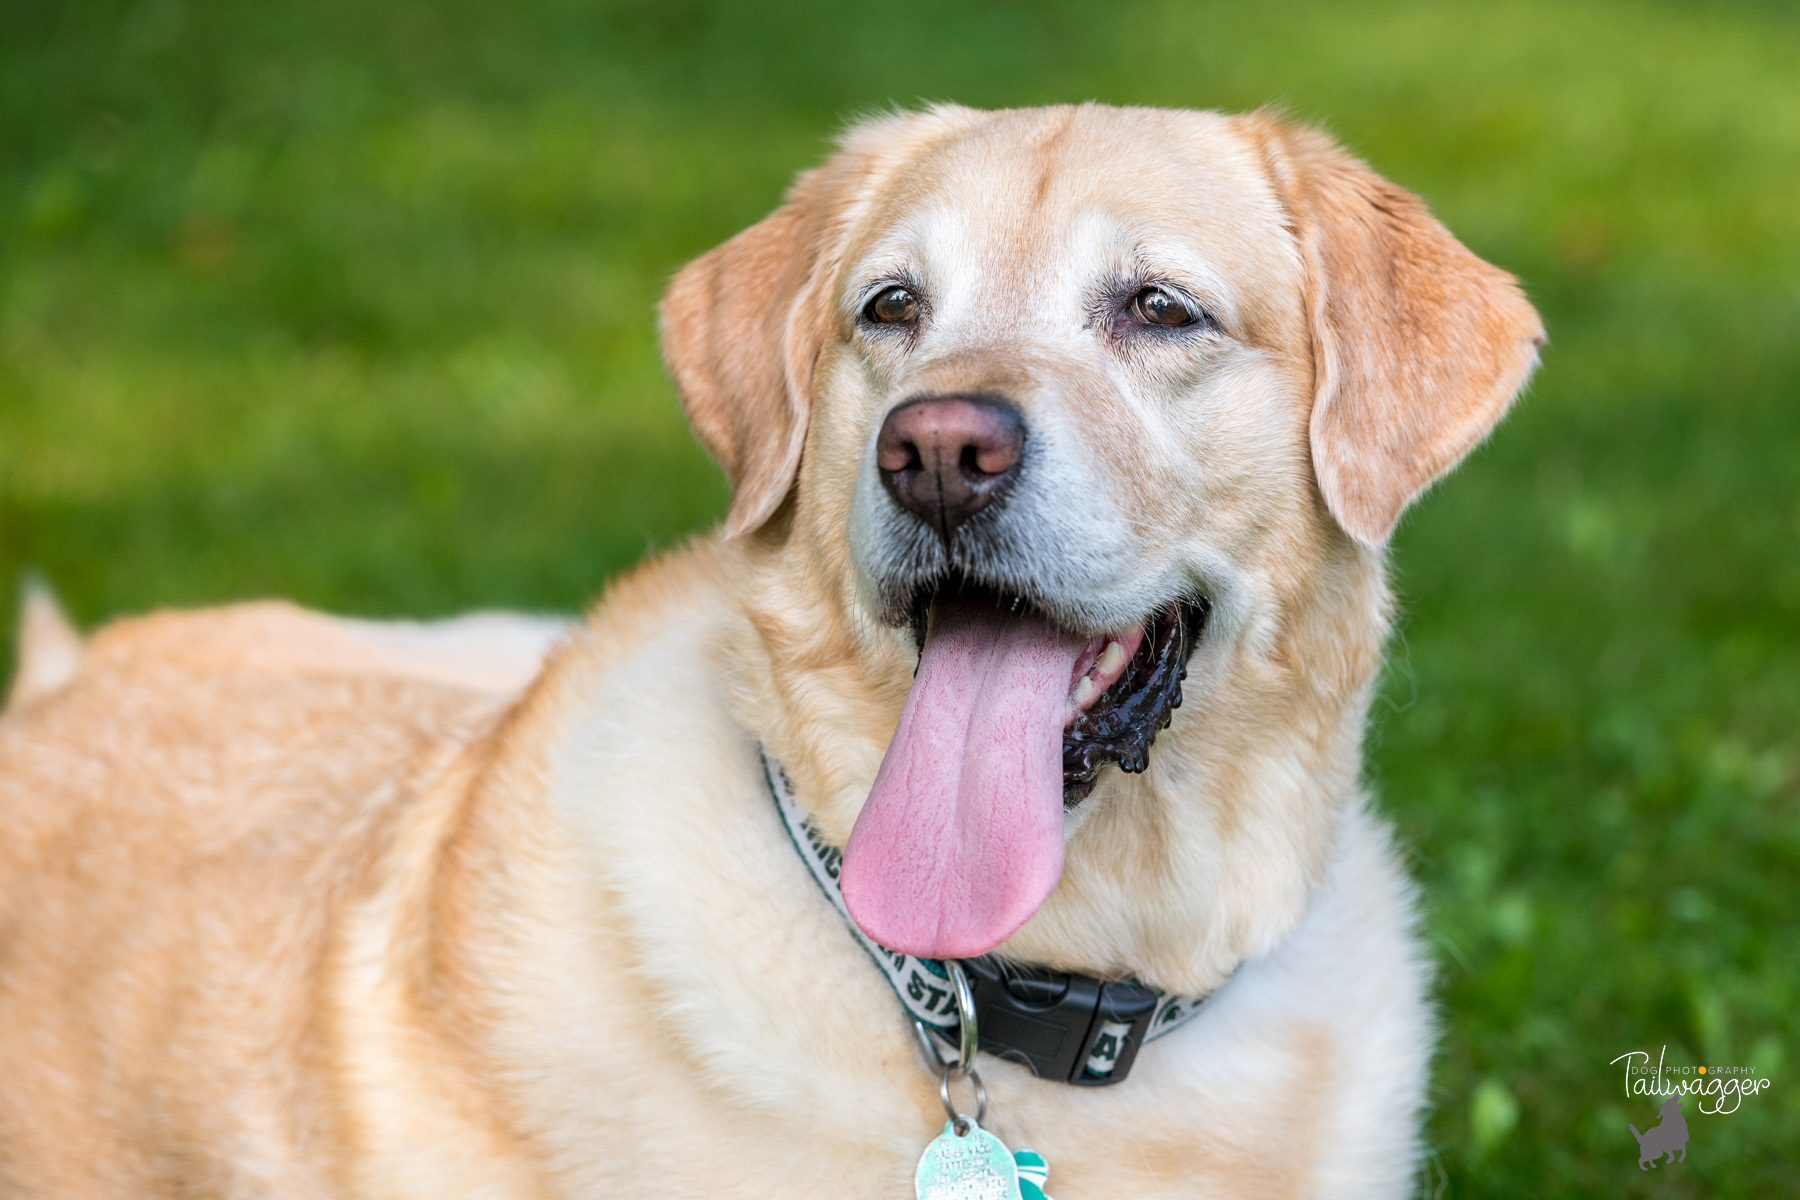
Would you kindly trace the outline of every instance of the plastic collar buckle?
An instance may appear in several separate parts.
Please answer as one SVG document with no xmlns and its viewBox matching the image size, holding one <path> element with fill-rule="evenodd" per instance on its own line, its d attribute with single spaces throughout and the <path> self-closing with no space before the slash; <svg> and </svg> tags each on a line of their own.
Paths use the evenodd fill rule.
<svg viewBox="0 0 1800 1200">
<path fill-rule="evenodd" d="M 1006 964 L 987 956 L 962 961 L 973 990 L 981 1050 L 1027 1066 L 1039 1077 L 1080 1086 L 1107 1086 L 1121 1082 L 1127 1076 L 1147 1033 L 1159 996 L 1141 985 Z"/>
</svg>

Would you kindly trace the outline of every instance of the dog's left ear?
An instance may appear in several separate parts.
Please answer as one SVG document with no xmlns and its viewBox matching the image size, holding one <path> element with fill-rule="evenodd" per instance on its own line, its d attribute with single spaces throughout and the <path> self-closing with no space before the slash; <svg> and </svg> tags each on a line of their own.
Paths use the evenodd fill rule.
<svg viewBox="0 0 1800 1200">
<path fill-rule="evenodd" d="M 1315 472 L 1326 506 L 1344 530 L 1367 546 L 1384 543 L 1410 500 L 1469 452 L 1496 424 L 1531 371 L 1545 339 L 1541 322 L 1512 276 L 1477 258 L 1436 221 L 1419 198 L 1381 178 L 1321 134 L 1259 114 L 1246 119 L 1250 133 L 1262 145 L 1271 175 L 1286 205 L 1305 259 L 1315 368 L 1315 395 L 1309 430 Z"/>
</svg>

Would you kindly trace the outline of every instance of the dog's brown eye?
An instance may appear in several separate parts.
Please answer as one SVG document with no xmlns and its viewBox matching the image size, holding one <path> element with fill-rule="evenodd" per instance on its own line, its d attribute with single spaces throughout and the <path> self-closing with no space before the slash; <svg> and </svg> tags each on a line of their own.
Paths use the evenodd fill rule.
<svg viewBox="0 0 1800 1200">
<path fill-rule="evenodd" d="M 887 324 L 911 322 L 917 318 L 920 306 L 917 298 L 910 288 L 896 285 L 885 289 L 869 301 L 864 311 L 865 317 L 872 322 Z"/>
<path fill-rule="evenodd" d="M 1148 324 L 1170 327 L 1184 326 L 1193 323 L 1196 318 L 1187 306 L 1163 289 L 1152 287 L 1143 289 L 1133 298 L 1133 309 L 1139 319 Z"/>
</svg>

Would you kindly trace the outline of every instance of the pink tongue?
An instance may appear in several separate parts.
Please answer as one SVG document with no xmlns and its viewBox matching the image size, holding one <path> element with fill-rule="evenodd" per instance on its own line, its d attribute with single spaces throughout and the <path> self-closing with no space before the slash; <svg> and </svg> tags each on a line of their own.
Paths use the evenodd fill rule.
<svg viewBox="0 0 1800 1200">
<path fill-rule="evenodd" d="M 934 958 L 974 957 L 992 949 L 1018 929 L 1046 899 L 1058 880 L 1063 862 L 1062 731 L 1074 667 L 1086 643 L 1037 619 L 1005 615 L 983 607 L 940 604 L 935 611 L 916 677 L 885 758 L 846 847 L 841 876 L 842 894 L 855 921 L 871 938 L 889 949 Z"/>
</svg>

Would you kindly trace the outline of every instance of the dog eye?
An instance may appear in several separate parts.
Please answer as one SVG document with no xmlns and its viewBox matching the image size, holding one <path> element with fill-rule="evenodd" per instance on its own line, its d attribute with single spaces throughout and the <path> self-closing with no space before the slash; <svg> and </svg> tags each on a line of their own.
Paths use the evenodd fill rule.
<svg viewBox="0 0 1800 1200">
<path fill-rule="evenodd" d="M 1182 302 L 1165 290 L 1155 287 L 1148 287 L 1138 292 L 1132 301 L 1132 310 L 1139 320 L 1147 324 L 1168 327 L 1180 327 L 1194 323 L 1196 318 L 1193 312 Z"/>
<path fill-rule="evenodd" d="M 912 322 L 918 317 L 920 306 L 918 299 L 911 289 L 896 285 L 885 289 L 872 298 L 865 307 L 863 314 L 866 319 L 874 323 L 887 324 Z"/>
</svg>

